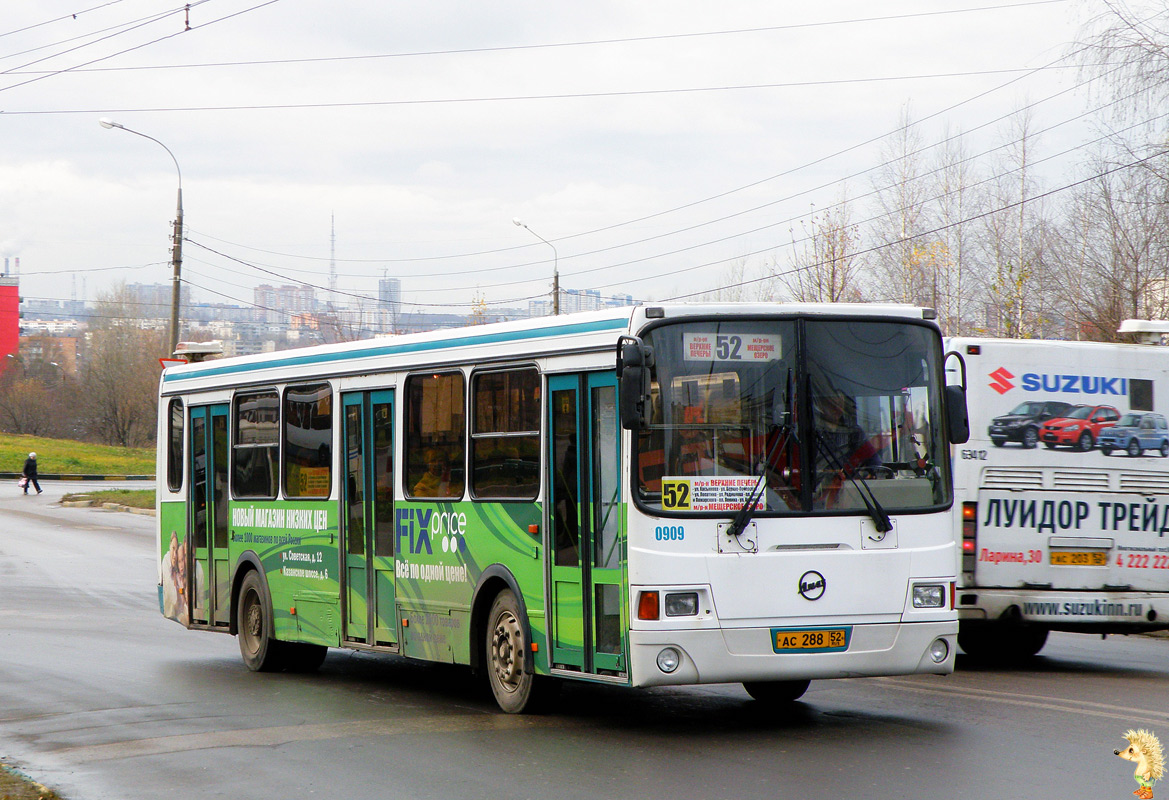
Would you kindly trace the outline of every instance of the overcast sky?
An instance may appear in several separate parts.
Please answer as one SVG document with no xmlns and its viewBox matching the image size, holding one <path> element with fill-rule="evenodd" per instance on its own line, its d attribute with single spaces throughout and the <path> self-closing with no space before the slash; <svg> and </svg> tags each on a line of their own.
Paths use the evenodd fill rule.
<svg viewBox="0 0 1169 800">
<path fill-rule="evenodd" d="M 729 281 L 733 265 L 784 261 L 800 216 L 839 199 L 842 181 L 853 196 L 872 189 L 883 134 L 893 131 L 907 102 L 925 144 L 968 130 L 971 153 L 1002 142 L 1002 117 L 1031 102 L 1039 128 L 1067 122 L 1090 106 L 1079 73 L 1062 61 L 1087 9 L 1079 0 L 822 2 L 643 0 L 636 2 L 323 2 L 306 0 L 194 0 L 189 12 L 167 0 L 9 0 L 0 19 L 0 256 L 18 257 L 25 297 L 92 298 L 118 281 L 167 283 L 178 177 L 169 155 L 155 142 L 98 124 L 104 116 L 164 143 L 181 167 L 185 218 L 184 275 L 197 299 L 248 304 L 256 284 L 298 282 L 329 287 L 330 220 L 335 216 L 337 285 L 342 292 L 371 295 L 381 276 L 399 277 L 408 308 L 459 308 L 479 294 L 491 305 L 519 307 L 549 291 L 554 246 L 562 285 L 656 301 L 712 290 Z M 1086 121 L 1060 125 L 1040 142 L 1049 152 L 1074 147 L 1093 136 Z M 1072 176 L 1073 155 L 1048 165 L 1048 185 Z"/>
</svg>

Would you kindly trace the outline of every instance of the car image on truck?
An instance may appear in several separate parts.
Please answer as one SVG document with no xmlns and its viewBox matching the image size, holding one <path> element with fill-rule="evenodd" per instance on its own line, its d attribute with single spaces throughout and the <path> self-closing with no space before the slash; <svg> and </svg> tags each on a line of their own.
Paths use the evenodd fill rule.
<svg viewBox="0 0 1169 800">
<path fill-rule="evenodd" d="M 995 446 L 1002 447 L 1009 441 L 1018 443 L 1023 447 L 1029 449 L 1035 447 L 1039 441 L 1041 424 L 1053 418 L 1061 417 L 1073 408 L 1073 404 L 1060 401 L 1027 401 L 1017 405 L 1007 413 L 992 419 L 988 429 L 989 437 Z"/>
<path fill-rule="evenodd" d="M 1146 412 L 1131 412 L 1126 414 L 1112 427 L 1100 434 L 1099 441 L 1101 452 L 1105 455 L 1110 455 L 1114 450 L 1123 451 L 1131 457 L 1139 457 L 1146 451 L 1155 451 L 1162 457 L 1169 457 L 1169 428 L 1163 415 Z"/>
<path fill-rule="evenodd" d="M 1083 453 L 1092 450 L 1103 431 L 1116 424 L 1121 415 L 1117 409 L 1108 405 L 1078 405 L 1063 416 L 1050 419 L 1041 426 L 1039 437 L 1046 447 L 1052 450 L 1058 446 L 1068 446 Z"/>
</svg>

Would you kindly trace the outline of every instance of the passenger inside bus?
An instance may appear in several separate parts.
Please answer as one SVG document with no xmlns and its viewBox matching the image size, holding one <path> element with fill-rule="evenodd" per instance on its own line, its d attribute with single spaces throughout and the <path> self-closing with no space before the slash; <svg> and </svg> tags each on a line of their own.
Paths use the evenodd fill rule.
<svg viewBox="0 0 1169 800">
<path fill-rule="evenodd" d="M 461 481 L 453 481 L 448 459 L 443 451 L 438 448 L 432 448 L 427 451 L 426 462 L 427 470 L 417 482 L 414 487 L 414 495 L 420 497 L 436 498 L 457 497 L 462 495 L 462 486 Z"/>
<path fill-rule="evenodd" d="M 818 486 L 827 506 L 831 506 L 843 485 L 857 474 L 866 476 L 882 464 L 878 448 L 857 421 L 855 400 L 838 391 L 833 391 L 817 399 L 817 414 L 815 434 L 817 439 Z"/>
</svg>

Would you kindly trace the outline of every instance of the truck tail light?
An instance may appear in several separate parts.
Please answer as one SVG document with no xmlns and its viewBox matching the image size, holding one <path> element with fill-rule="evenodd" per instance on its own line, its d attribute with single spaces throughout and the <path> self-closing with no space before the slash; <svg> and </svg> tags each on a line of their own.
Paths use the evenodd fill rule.
<svg viewBox="0 0 1169 800">
<path fill-rule="evenodd" d="M 976 539 L 977 535 L 977 502 L 964 502 L 961 507 L 962 517 L 962 561 L 961 568 L 963 572 L 974 572 L 977 549 Z"/>
</svg>

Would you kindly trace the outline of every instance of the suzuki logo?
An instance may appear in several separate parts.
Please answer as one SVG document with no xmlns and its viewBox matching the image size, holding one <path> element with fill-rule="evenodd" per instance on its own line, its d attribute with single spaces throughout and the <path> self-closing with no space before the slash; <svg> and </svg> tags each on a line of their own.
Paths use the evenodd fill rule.
<svg viewBox="0 0 1169 800">
<path fill-rule="evenodd" d="M 1004 368 L 1001 367 L 990 374 L 990 377 L 994 379 L 989 385 L 993 389 L 1000 394 L 1004 394 L 1014 388 L 1014 384 L 1009 379 L 1014 378 L 1014 375 Z"/>
<path fill-rule="evenodd" d="M 824 594 L 826 587 L 826 582 L 824 576 L 816 571 L 812 570 L 804 573 L 799 579 L 798 590 L 799 594 L 808 600 L 814 601 L 819 599 Z"/>
</svg>

